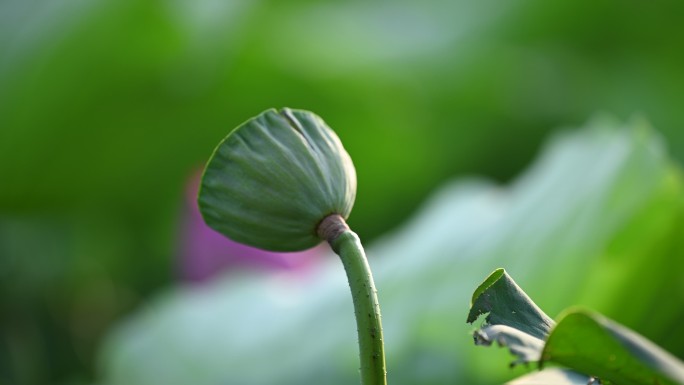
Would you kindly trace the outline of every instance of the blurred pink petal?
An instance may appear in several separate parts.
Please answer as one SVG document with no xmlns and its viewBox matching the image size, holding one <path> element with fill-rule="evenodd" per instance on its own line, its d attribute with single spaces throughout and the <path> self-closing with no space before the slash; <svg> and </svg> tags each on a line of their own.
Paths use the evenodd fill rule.
<svg viewBox="0 0 684 385">
<path fill-rule="evenodd" d="M 313 264 L 324 253 L 320 246 L 301 252 L 287 253 L 271 252 L 240 244 L 229 239 L 207 226 L 201 216 L 197 203 L 197 195 L 201 174 L 197 173 L 192 178 L 186 190 L 181 228 L 181 251 L 180 262 L 181 276 L 183 280 L 194 282 L 202 282 L 226 270 L 240 268 L 256 268 L 264 270 L 279 271 L 285 270 L 294 271 L 304 270 Z"/>
</svg>

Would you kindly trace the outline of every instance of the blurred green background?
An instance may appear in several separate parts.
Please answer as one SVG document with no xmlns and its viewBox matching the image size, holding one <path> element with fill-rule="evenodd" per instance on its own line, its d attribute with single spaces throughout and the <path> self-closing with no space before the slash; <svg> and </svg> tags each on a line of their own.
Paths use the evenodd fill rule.
<svg viewBox="0 0 684 385">
<path fill-rule="evenodd" d="M 142 304 L 151 294 L 178 282 L 178 234 L 185 188 L 221 138 L 236 125 L 267 108 L 285 106 L 314 110 L 338 133 L 356 164 L 359 184 L 358 197 L 350 223 L 366 242 L 392 229 L 412 214 L 428 193 L 450 177 L 482 174 L 501 182 L 509 181 L 533 159 L 543 139 L 555 128 L 576 125 L 603 111 L 625 118 L 637 113 L 647 117 L 665 138 L 675 159 L 684 159 L 684 27 L 684 3 L 677 1 L 480 1 L 334 1 L 105 0 L 1 0 L 0 5 L 0 384 L 81 384 L 95 380 L 95 356 L 102 337 L 113 323 Z"/>
</svg>

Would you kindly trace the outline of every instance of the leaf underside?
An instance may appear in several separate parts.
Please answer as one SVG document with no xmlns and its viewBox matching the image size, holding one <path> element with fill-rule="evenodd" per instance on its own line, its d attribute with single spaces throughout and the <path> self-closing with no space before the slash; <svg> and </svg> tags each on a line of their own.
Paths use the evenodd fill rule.
<svg viewBox="0 0 684 385">
<path fill-rule="evenodd" d="M 587 376 L 568 369 L 556 368 L 550 368 L 525 375 L 506 383 L 505 385 L 598 385 L 598 381 L 592 377 Z"/>
</svg>

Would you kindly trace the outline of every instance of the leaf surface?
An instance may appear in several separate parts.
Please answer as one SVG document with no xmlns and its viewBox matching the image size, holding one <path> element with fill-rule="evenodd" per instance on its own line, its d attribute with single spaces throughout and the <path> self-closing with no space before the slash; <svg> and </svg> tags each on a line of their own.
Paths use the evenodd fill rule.
<svg viewBox="0 0 684 385">
<path fill-rule="evenodd" d="M 543 352 L 543 362 L 555 362 L 584 373 L 588 373 L 620 385 L 643 385 L 652 384 L 669 385 L 684 384 L 684 364 L 680 361 L 644 337 L 625 327 L 596 313 L 579 310 L 569 310 L 560 320 L 549 336 Z"/>
</svg>

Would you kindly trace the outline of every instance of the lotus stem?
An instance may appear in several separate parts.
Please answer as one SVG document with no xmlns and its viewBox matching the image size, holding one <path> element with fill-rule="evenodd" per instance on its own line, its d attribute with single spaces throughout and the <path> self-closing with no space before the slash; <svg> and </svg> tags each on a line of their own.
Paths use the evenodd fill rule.
<svg viewBox="0 0 684 385">
<path fill-rule="evenodd" d="M 323 220 L 318 228 L 319 236 L 327 241 L 343 263 L 351 290 L 357 325 L 360 356 L 360 368 L 362 385 L 387 385 L 383 335 L 381 321 L 381 313 L 376 290 L 371 271 L 363 248 L 357 235 L 351 231 L 342 217 L 338 215 L 330 215 Z"/>
</svg>

